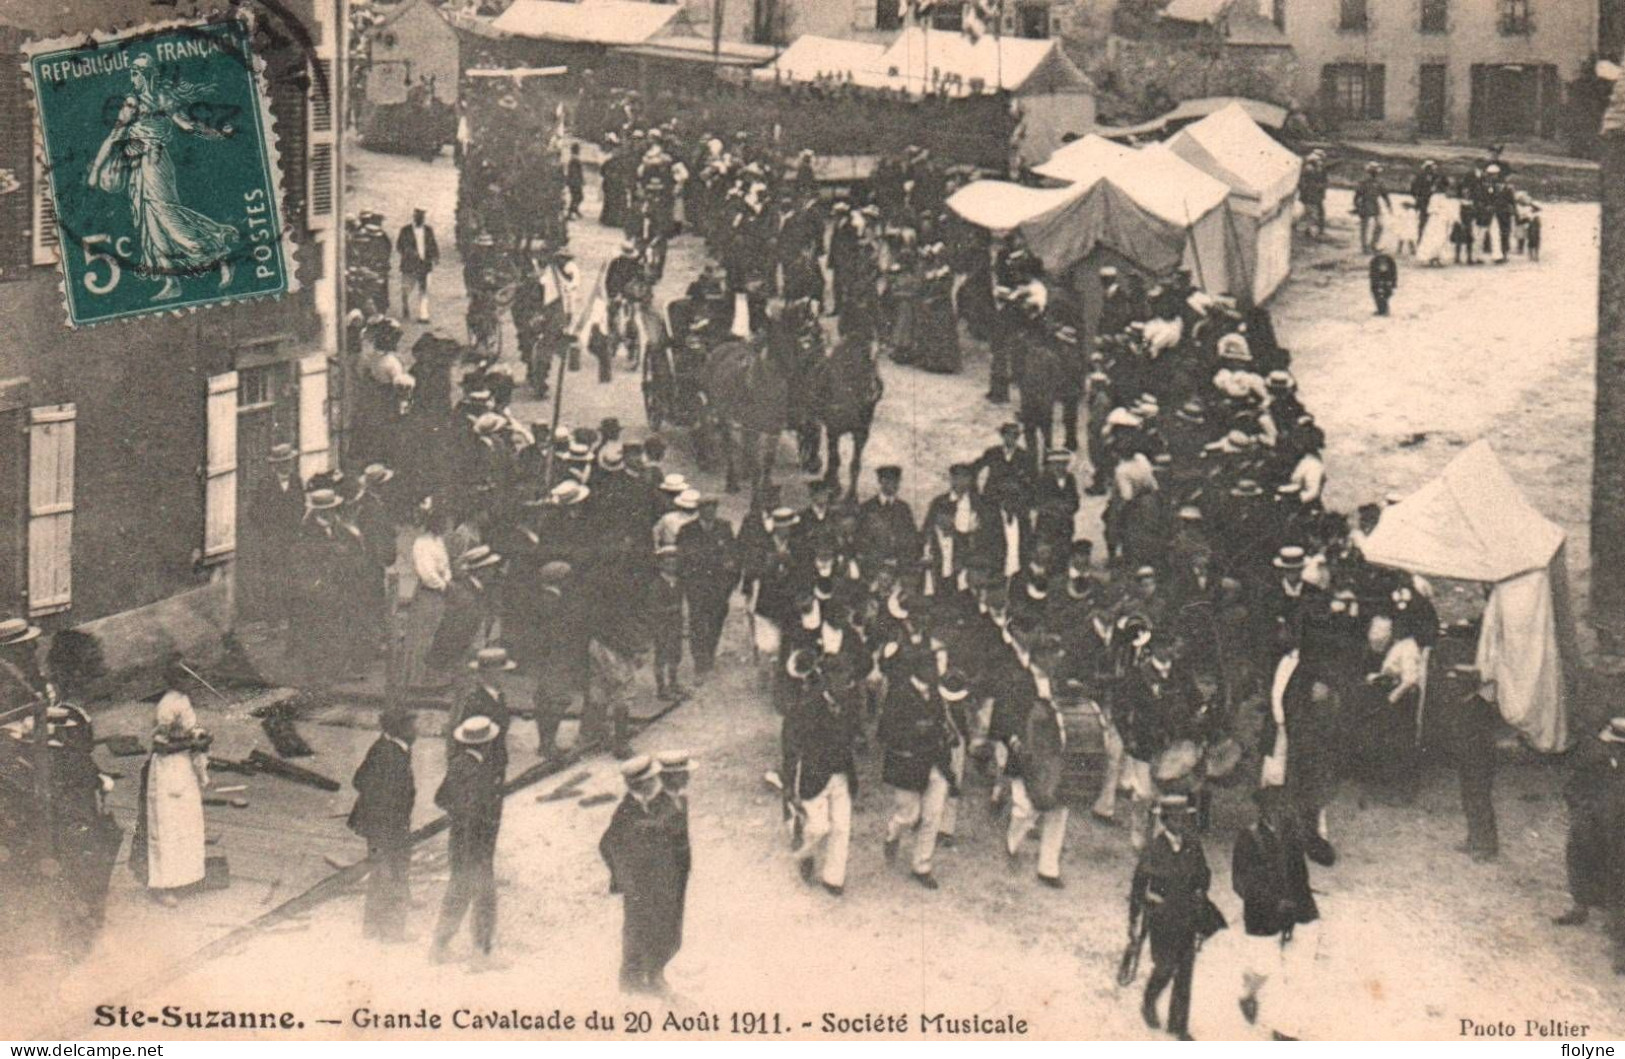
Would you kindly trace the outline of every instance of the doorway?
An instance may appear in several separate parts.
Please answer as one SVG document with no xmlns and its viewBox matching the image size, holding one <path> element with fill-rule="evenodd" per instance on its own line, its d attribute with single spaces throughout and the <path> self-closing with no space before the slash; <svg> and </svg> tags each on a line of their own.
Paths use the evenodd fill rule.
<svg viewBox="0 0 1625 1059">
<path fill-rule="evenodd" d="M 1439 137 L 1447 136 L 1447 66 L 1443 64 L 1424 64 L 1420 67 L 1419 90 L 1417 112 L 1417 131 L 1420 136 Z"/>
</svg>

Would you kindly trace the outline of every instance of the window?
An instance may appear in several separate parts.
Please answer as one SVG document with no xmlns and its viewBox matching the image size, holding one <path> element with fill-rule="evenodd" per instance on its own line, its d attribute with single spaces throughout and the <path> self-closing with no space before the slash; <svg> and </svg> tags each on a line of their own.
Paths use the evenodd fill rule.
<svg viewBox="0 0 1625 1059">
<path fill-rule="evenodd" d="M 1029 39 L 1047 39 L 1050 35 L 1049 7 L 1047 3 L 1022 3 L 1016 8 L 1016 36 Z"/>
<path fill-rule="evenodd" d="M 310 82 L 306 112 L 309 161 L 306 173 L 308 184 L 306 195 L 306 228 L 313 230 L 324 230 L 332 227 L 334 214 L 335 153 L 334 96 L 336 89 L 334 62 L 331 57 L 319 56 L 312 59 L 308 73 Z"/>
<path fill-rule="evenodd" d="M 72 601 L 72 540 L 74 513 L 74 487 L 76 408 L 71 404 L 30 408 L 29 429 L 28 587 L 28 615 L 37 616 L 68 610 Z"/>
<path fill-rule="evenodd" d="M 875 9 L 874 28 L 882 30 L 897 30 L 902 28 L 904 4 L 902 0 L 876 0 Z"/>
<path fill-rule="evenodd" d="M 1339 29 L 1347 31 L 1364 31 L 1369 28 L 1368 7 L 1367 0 L 1339 0 Z"/>
<path fill-rule="evenodd" d="M 1426 33 L 1448 33 L 1448 0 L 1422 0 L 1421 17 L 1421 32 Z"/>
<path fill-rule="evenodd" d="M 1381 65 L 1349 64 L 1331 64 L 1322 69 L 1322 89 L 1323 103 L 1330 114 L 1337 119 L 1347 121 L 1379 121 L 1384 119 L 1385 67 Z"/>
<path fill-rule="evenodd" d="M 237 505 L 238 403 L 241 383 L 237 372 L 228 372 L 209 377 L 206 409 L 205 514 L 203 558 L 205 562 L 217 561 L 228 557 L 235 550 Z"/>
<path fill-rule="evenodd" d="M 963 31 L 965 0 L 943 0 L 930 9 L 931 28 L 939 30 Z"/>
<path fill-rule="evenodd" d="M 299 361 L 299 474 L 302 481 L 329 468 L 330 438 L 328 415 L 328 362 L 326 354 L 316 354 Z"/>
<path fill-rule="evenodd" d="M 1500 14 L 1499 21 L 1500 32 L 1504 35 L 1529 35 L 1534 31 L 1534 25 L 1531 17 L 1529 0 L 1500 0 L 1499 5 Z"/>
</svg>

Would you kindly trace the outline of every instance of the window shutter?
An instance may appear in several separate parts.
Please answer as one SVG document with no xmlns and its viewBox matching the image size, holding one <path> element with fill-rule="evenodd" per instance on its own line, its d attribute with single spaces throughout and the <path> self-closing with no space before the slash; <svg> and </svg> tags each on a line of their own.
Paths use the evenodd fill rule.
<svg viewBox="0 0 1625 1059">
<path fill-rule="evenodd" d="M 74 511 L 74 475 L 76 408 L 71 404 L 31 408 L 29 427 L 28 612 L 33 617 L 68 610 L 72 601 L 72 538 Z"/>
<path fill-rule="evenodd" d="M 237 511 L 238 372 L 233 371 L 209 377 L 206 413 L 207 428 L 204 507 L 205 519 L 203 556 L 205 562 L 228 558 L 235 550 Z"/>
<path fill-rule="evenodd" d="M 1385 120 L 1385 66 L 1380 64 L 1366 66 L 1367 78 L 1367 119 L 1377 121 Z"/>
<path fill-rule="evenodd" d="M 302 480 L 307 480 L 313 475 L 329 469 L 330 440 L 328 417 L 328 376 L 329 366 L 326 354 L 317 354 L 299 360 L 299 445 L 300 457 L 299 472 Z"/>
<path fill-rule="evenodd" d="M 853 26 L 857 29 L 873 29 L 878 27 L 878 5 L 877 0 L 853 0 Z"/>
<path fill-rule="evenodd" d="M 335 170 L 336 154 L 334 116 L 336 99 L 335 64 L 331 56 L 319 55 L 312 60 L 309 72 L 308 104 L 306 108 L 308 157 L 306 204 L 306 227 L 311 230 L 326 230 L 333 226 L 335 199 Z"/>
<path fill-rule="evenodd" d="M 58 258 L 59 239 L 54 204 L 49 193 L 49 181 L 39 156 L 36 152 L 33 167 L 33 187 L 32 260 L 34 265 L 56 265 Z"/>
</svg>

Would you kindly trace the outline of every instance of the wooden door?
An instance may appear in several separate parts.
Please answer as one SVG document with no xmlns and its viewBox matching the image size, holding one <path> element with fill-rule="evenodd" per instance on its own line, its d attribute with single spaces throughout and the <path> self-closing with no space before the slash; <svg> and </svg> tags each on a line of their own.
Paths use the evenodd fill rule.
<svg viewBox="0 0 1625 1059">
<path fill-rule="evenodd" d="M 1424 136 L 1444 136 L 1447 132 L 1447 67 L 1443 64 L 1424 64 L 1420 68 L 1417 120 L 1418 134 Z"/>
</svg>

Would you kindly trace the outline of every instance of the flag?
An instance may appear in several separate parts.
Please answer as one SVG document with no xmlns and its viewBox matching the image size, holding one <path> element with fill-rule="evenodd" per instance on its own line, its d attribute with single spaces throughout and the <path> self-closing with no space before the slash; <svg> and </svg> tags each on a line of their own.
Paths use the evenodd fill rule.
<svg viewBox="0 0 1625 1059">
<path fill-rule="evenodd" d="M 998 35 L 1002 18 L 1003 0 L 966 0 L 961 30 L 972 44 L 990 32 Z"/>
</svg>

